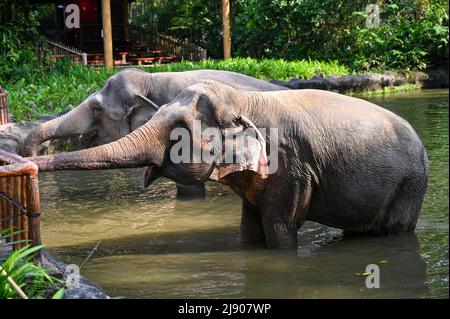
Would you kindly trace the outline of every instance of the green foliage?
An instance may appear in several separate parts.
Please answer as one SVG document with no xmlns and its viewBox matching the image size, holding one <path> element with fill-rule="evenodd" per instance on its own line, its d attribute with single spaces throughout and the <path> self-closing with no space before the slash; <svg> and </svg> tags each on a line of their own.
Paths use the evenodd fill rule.
<svg viewBox="0 0 450 319">
<path fill-rule="evenodd" d="M 33 74 L 27 77 L 23 77 L 13 82 L 8 82 L 3 84 L 4 88 L 9 92 L 9 108 L 13 118 L 18 120 L 27 119 L 34 119 L 43 114 L 57 114 L 64 110 L 74 108 L 83 100 L 102 86 L 108 77 L 115 72 L 109 72 L 103 69 L 92 69 L 68 63 L 59 62 L 53 70 L 39 74 Z"/>
<path fill-rule="evenodd" d="M 443 0 L 383 0 L 375 1 L 380 7 L 381 24 L 379 28 L 371 29 L 366 26 L 366 7 L 369 2 L 358 0 L 233 0 L 231 4 L 233 47 L 235 56 L 259 58 L 280 58 L 290 60 L 295 60 L 308 58 L 318 60 L 338 60 L 358 71 L 370 69 L 421 69 L 432 62 L 447 59 L 448 53 L 448 2 Z M 171 1 L 155 1 L 146 11 L 151 17 L 151 23 L 156 24 L 159 31 L 188 40 L 207 49 L 210 57 L 217 58 L 222 57 L 222 30 L 220 0 L 175 0 Z"/>
<path fill-rule="evenodd" d="M 35 253 L 43 247 L 42 245 L 33 247 L 26 246 L 15 251 L 5 258 L 3 256 L 1 267 L 14 281 L 24 292 L 29 298 L 44 298 L 54 285 L 61 284 L 61 281 L 47 274 L 46 270 L 39 265 L 35 265 L 32 261 L 35 256 Z M 20 297 L 8 281 L 6 276 L 0 274 L 0 299 L 5 299 L 18 298 Z M 8 229 L 7 229 L 0 232 L 0 242 L 18 232 L 12 232 Z M 6 245 L 11 245 L 14 243 L 9 243 Z"/>
<path fill-rule="evenodd" d="M 221 0 L 174 0 L 166 1 L 162 0 L 156 1 L 138 0 L 132 5 L 137 8 L 138 14 L 137 18 L 133 19 L 133 23 L 145 28 L 150 32 L 155 29 L 155 23 L 158 30 L 181 39 L 187 39 L 189 42 L 197 44 L 208 50 L 210 57 L 220 57 L 222 54 L 222 43 L 221 36 L 222 32 L 221 25 Z"/>
<path fill-rule="evenodd" d="M 42 73 L 42 66 L 47 64 L 45 52 L 38 52 L 38 48 L 43 48 L 44 38 L 39 35 L 36 28 L 38 24 L 35 11 L 28 10 L 24 7 L 17 5 L 14 8 L 14 21 L 0 25 L 0 83 L 30 75 L 31 74 Z"/>
<path fill-rule="evenodd" d="M 235 58 L 224 60 L 204 60 L 196 63 L 187 61 L 178 63 L 168 64 L 150 69 L 155 72 L 167 71 L 171 72 L 200 69 L 210 69 L 232 71 L 237 72 L 261 79 L 266 80 L 270 80 L 274 79 L 281 80 L 289 80 L 294 77 L 304 79 L 308 79 L 314 76 L 345 75 L 350 73 L 348 68 L 339 64 L 337 61 L 327 61 L 329 62 L 309 60 L 289 61 L 281 59 L 263 59 L 259 60 L 250 58 Z"/>
<path fill-rule="evenodd" d="M 4 88 L 9 92 L 9 109 L 15 120 L 34 119 L 43 114 L 57 114 L 64 110 L 74 108 L 88 96 L 102 87 L 107 79 L 116 72 L 103 69 L 88 68 L 78 65 L 60 62 L 52 70 L 41 74 L 32 74 L 27 77 L 23 77 L 18 80 L 3 83 Z M 223 61 L 207 60 L 196 63 L 187 61 L 162 65 L 156 65 L 144 70 L 150 72 L 174 72 L 201 69 L 208 69 L 225 70 L 239 72 L 257 78 L 268 80 L 274 79 L 283 80 L 288 80 L 294 77 L 305 79 L 311 78 L 315 75 L 321 76 L 349 74 L 349 69 L 335 61 L 319 61 L 309 60 L 291 61 L 267 59 L 258 60 L 249 58 L 236 58 Z"/>
<path fill-rule="evenodd" d="M 359 69 L 408 69 L 412 68 L 423 69 L 434 60 L 444 59 L 448 54 L 448 9 L 439 1 L 423 1 L 419 3 L 412 1 L 406 1 L 399 5 L 391 1 L 381 6 L 382 25 L 378 28 L 370 28 L 362 27 L 362 23 L 356 24 L 354 29 L 349 34 L 350 38 L 354 44 L 352 50 L 354 54 L 352 59 L 347 59 L 348 63 Z M 363 22 L 368 16 L 363 12 L 355 12 L 354 16 Z"/>
</svg>

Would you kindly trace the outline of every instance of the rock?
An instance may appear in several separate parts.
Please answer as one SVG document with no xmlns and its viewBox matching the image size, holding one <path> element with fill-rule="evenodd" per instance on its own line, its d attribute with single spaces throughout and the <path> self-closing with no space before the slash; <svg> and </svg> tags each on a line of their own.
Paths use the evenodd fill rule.
<svg viewBox="0 0 450 319">
<path fill-rule="evenodd" d="M 386 72 L 382 74 L 371 73 L 347 75 L 338 77 L 334 76 L 323 77 L 315 76 L 309 80 L 305 80 L 294 78 L 286 82 L 277 80 L 269 81 L 272 83 L 293 89 L 317 89 L 333 91 L 341 93 L 359 93 L 368 91 L 372 91 L 389 87 L 394 87 L 406 84 L 413 84 L 419 87 L 433 88 L 442 87 L 448 87 L 448 64 L 446 68 L 442 68 L 425 72 L 417 71 Z"/>
<path fill-rule="evenodd" d="M 18 153 L 19 150 L 22 145 L 23 141 L 26 137 L 34 128 L 38 126 L 38 123 L 19 121 L 21 122 L 11 123 L 5 124 L 0 126 L 0 149 L 10 152 L 14 153 Z"/>
<path fill-rule="evenodd" d="M 42 116 L 38 122 L 29 122 L 23 121 L 1 125 L 0 126 L 0 149 L 13 153 L 18 154 L 22 146 L 24 140 L 32 130 L 33 130 L 42 122 L 41 120 L 45 121 L 46 118 L 51 119 L 50 116 Z M 68 151 L 82 149 L 87 147 L 87 139 L 82 136 L 75 136 L 56 140 L 48 141 L 41 144 L 39 151 L 39 154 L 49 154 L 61 151 Z"/>
<path fill-rule="evenodd" d="M 444 88 L 449 86 L 449 72 L 448 67 L 447 65 L 447 69 L 440 69 L 432 70 L 428 73 L 429 77 L 428 79 L 423 82 L 423 86 L 426 88 Z"/>
<path fill-rule="evenodd" d="M 84 277 L 80 275 L 79 282 L 79 287 L 66 288 L 62 299 L 108 299 L 110 298 L 102 288 L 97 284 L 90 281 Z M 66 280 L 68 274 L 66 271 L 68 265 L 49 254 L 46 250 L 42 250 L 43 263 L 45 266 L 58 272 L 62 278 L 63 281 Z"/>
<path fill-rule="evenodd" d="M 15 140 L 9 139 L 3 139 L 1 136 L 1 131 L 0 133 L 0 149 L 11 153 L 17 153 L 18 148 L 19 150 L 19 145 Z"/>
</svg>

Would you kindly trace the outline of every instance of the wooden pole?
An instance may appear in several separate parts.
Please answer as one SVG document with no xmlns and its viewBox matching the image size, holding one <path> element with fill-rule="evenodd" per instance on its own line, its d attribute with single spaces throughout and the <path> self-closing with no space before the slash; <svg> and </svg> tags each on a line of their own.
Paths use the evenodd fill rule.
<svg viewBox="0 0 450 319">
<path fill-rule="evenodd" d="M 36 246 L 41 244 L 40 227 L 40 216 L 36 214 L 40 213 L 40 203 L 39 186 L 38 182 L 37 173 L 33 173 L 27 176 L 27 193 L 26 195 L 27 203 L 26 207 L 29 214 L 35 214 L 28 217 L 28 230 L 29 240 L 31 240 L 32 245 Z M 37 259 L 40 259 L 40 250 L 37 253 Z"/>
<path fill-rule="evenodd" d="M 13 217 L 14 211 L 13 207 L 10 203 L 6 203 L 6 210 L 5 208 L 7 221 L 5 229 L 6 228 L 10 230 L 8 231 L 13 231 L 13 220 L 12 215 Z M 13 192 L 14 178 L 12 177 L 7 177 L 6 180 L 6 196 L 10 198 L 11 200 L 13 197 Z M 7 238 L 8 243 L 9 242 L 13 241 L 13 237 L 11 236 Z"/>
<path fill-rule="evenodd" d="M 22 217 L 21 212 L 18 208 L 14 207 L 13 212 L 14 216 L 18 216 L 13 219 L 13 223 L 14 231 L 18 231 L 18 233 L 14 235 L 14 240 L 16 243 L 14 244 L 14 248 L 16 251 L 19 247 L 20 249 L 20 244 L 16 242 L 20 241 L 21 237 L 21 221 Z M 13 195 L 12 199 L 17 203 L 22 204 L 20 201 L 21 179 L 20 175 L 13 178 L 14 185 L 13 183 Z"/>
<path fill-rule="evenodd" d="M 20 176 L 21 180 L 21 184 L 20 201 L 21 205 L 27 209 L 27 202 L 26 198 L 27 188 L 27 179 L 26 175 Z M 21 224 L 20 229 L 23 230 L 22 236 L 22 240 L 28 240 L 28 218 L 26 215 L 22 215 Z M 20 249 L 28 244 L 27 242 L 23 242 L 22 244 L 21 242 Z"/>
<path fill-rule="evenodd" d="M 227 59 L 231 57 L 231 38 L 230 7 L 230 1 L 228 0 L 222 0 L 222 12 L 223 34 L 223 51 L 224 59 Z"/>
<path fill-rule="evenodd" d="M 112 38 L 111 15 L 111 11 L 110 0 L 102 0 L 102 13 L 103 33 L 104 55 L 105 67 L 108 69 L 112 69 L 113 65 L 113 55 Z"/>
<path fill-rule="evenodd" d="M 0 199 L 0 230 L 2 230 L 6 229 L 6 221 L 2 221 L 6 216 L 6 206 L 7 204 L 5 200 L 1 198 Z M 2 192 L 6 193 L 6 178 L 4 177 L 0 177 L 0 192 Z M 1 164 L 0 162 L 0 166 L 3 166 L 2 162 Z"/>
</svg>

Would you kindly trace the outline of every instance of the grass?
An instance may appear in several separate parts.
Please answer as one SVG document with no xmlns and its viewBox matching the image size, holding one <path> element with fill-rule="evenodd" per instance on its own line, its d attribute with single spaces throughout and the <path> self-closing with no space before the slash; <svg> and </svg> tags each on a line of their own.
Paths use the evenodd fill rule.
<svg viewBox="0 0 450 319">
<path fill-rule="evenodd" d="M 387 94 L 396 93 L 407 92 L 416 90 L 420 88 L 420 86 L 413 84 L 408 83 L 398 86 L 391 86 L 376 90 L 359 93 L 349 93 L 349 95 L 354 96 L 369 96 L 381 94 Z"/>
<path fill-rule="evenodd" d="M 210 69 L 232 71 L 242 73 L 259 79 L 268 80 L 274 79 L 287 81 L 294 77 L 302 79 L 309 79 L 315 76 L 346 75 L 351 73 L 350 69 L 340 64 L 336 61 L 324 61 L 308 60 L 288 61 L 281 59 L 264 59 L 260 60 L 249 58 L 235 58 L 224 60 L 204 60 L 197 63 L 187 61 L 158 66 L 152 68 L 151 72 L 162 72 L 167 71 L 172 72 L 201 69 Z"/>
<path fill-rule="evenodd" d="M 13 118 L 17 120 L 33 120 L 43 114 L 57 114 L 64 110 L 73 108 L 90 95 L 102 87 L 108 77 L 112 75 L 117 71 L 107 71 L 103 69 L 88 68 L 76 65 L 71 65 L 67 63 L 61 63 L 49 70 L 43 70 L 18 79 L 11 80 L 1 84 L 9 92 L 9 108 Z M 248 58 L 236 58 L 223 61 L 205 60 L 197 63 L 185 61 L 145 68 L 146 72 L 175 72 L 200 69 L 213 69 L 239 72 L 257 78 L 267 80 L 275 79 L 280 80 L 288 80 L 294 77 L 308 79 L 314 76 L 345 75 L 352 73 L 349 69 L 335 61 L 320 61 L 308 60 L 290 61 L 270 59 L 259 60 Z"/>
</svg>

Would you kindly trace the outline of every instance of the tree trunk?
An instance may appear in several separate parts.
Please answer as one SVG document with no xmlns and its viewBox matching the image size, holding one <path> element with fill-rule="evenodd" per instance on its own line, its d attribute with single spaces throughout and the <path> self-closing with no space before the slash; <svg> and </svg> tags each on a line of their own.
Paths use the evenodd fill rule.
<svg viewBox="0 0 450 319">
<path fill-rule="evenodd" d="M 102 0 L 102 13 L 103 33 L 104 55 L 105 68 L 112 69 L 113 65 L 113 57 L 112 38 L 111 15 L 111 11 L 110 0 Z"/>
<path fill-rule="evenodd" d="M 231 29 L 230 24 L 231 26 L 230 17 L 230 0 L 222 0 L 222 12 L 223 34 L 223 51 L 224 59 L 232 58 L 231 57 Z"/>
</svg>

